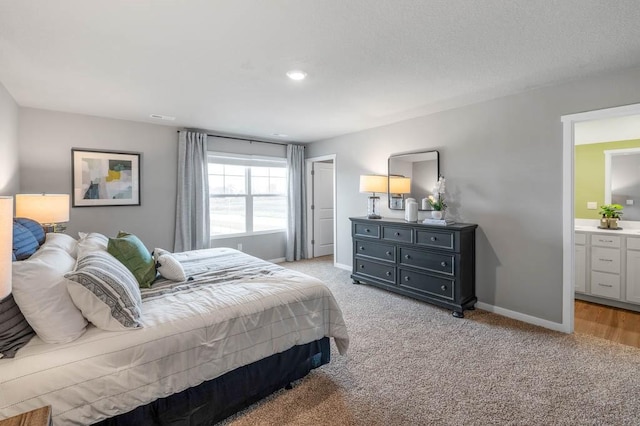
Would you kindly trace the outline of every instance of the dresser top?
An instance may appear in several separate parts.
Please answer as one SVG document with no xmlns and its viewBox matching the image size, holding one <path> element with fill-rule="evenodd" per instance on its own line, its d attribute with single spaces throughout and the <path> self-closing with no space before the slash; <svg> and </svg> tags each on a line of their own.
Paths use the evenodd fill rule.
<svg viewBox="0 0 640 426">
<path fill-rule="evenodd" d="M 449 225 L 436 225 L 424 224 L 420 222 L 408 222 L 403 219 L 393 218 L 369 219 L 366 217 L 351 217 L 350 221 L 364 221 L 373 224 L 381 224 L 404 225 L 418 228 L 452 230 L 458 231 L 463 230 L 469 230 L 477 228 L 478 224 L 460 223 L 456 223 Z"/>
</svg>

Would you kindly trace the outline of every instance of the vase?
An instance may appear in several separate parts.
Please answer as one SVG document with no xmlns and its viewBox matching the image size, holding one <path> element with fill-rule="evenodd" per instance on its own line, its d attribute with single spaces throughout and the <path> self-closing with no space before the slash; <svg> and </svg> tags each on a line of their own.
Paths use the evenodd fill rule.
<svg viewBox="0 0 640 426">
<path fill-rule="evenodd" d="M 608 218 L 608 228 L 613 229 L 618 229 L 618 218 Z"/>
<path fill-rule="evenodd" d="M 443 212 L 440 210 L 433 210 L 432 212 L 431 210 L 431 215 L 432 219 L 442 220 L 441 219 L 443 218 Z"/>
<path fill-rule="evenodd" d="M 417 222 L 418 218 L 418 206 L 416 200 L 411 200 L 413 201 L 408 201 L 405 206 L 405 220 L 408 222 Z"/>
</svg>

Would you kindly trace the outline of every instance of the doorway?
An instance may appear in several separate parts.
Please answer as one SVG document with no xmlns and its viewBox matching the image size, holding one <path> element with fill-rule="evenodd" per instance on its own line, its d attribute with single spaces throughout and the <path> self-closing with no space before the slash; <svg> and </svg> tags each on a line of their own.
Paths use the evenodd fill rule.
<svg viewBox="0 0 640 426">
<path fill-rule="evenodd" d="M 606 119 L 636 115 L 640 114 L 640 104 L 630 105 L 562 116 L 561 120 L 563 124 L 563 264 L 563 298 L 562 331 L 573 334 L 575 323 L 575 307 L 576 267 L 577 255 L 575 249 L 575 157 L 576 124 Z"/>
<path fill-rule="evenodd" d="M 335 236 L 336 228 L 335 224 L 336 210 L 336 172 L 335 155 L 324 156 L 306 159 L 307 193 L 307 253 L 309 258 L 333 255 L 335 264 L 336 254 Z"/>
</svg>

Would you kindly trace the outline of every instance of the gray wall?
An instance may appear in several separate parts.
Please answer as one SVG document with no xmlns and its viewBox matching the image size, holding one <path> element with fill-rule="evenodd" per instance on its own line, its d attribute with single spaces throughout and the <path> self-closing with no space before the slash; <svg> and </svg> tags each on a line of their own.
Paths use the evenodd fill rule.
<svg viewBox="0 0 640 426">
<path fill-rule="evenodd" d="M 79 207 L 71 209 L 67 233 L 75 237 L 78 231 L 96 231 L 112 237 L 120 230 L 126 230 L 139 236 L 149 248 L 160 247 L 172 250 L 174 237 L 177 163 L 177 128 L 171 127 L 28 108 L 21 108 L 19 121 L 20 193 L 71 193 L 71 147 L 141 152 L 141 206 L 95 207 Z"/>
<path fill-rule="evenodd" d="M 447 199 L 450 213 L 457 221 L 478 223 L 477 240 L 477 294 L 480 301 L 499 307 L 559 323 L 562 319 L 562 129 L 560 117 L 567 114 L 640 102 L 640 68 L 591 78 L 578 80 L 410 120 L 399 123 L 310 144 L 307 151 L 309 157 L 331 154 L 337 154 L 337 263 L 351 265 L 350 216 L 363 216 L 366 212 L 366 195 L 358 192 L 359 174 L 385 174 L 388 155 L 395 153 L 420 150 L 440 150 L 441 173 L 447 178 Z M 402 213 L 388 210 L 383 200 L 382 216 L 403 218 Z"/>
<path fill-rule="evenodd" d="M 137 234 L 149 248 L 160 247 L 172 250 L 174 239 L 177 168 L 177 129 L 173 127 L 21 107 L 16 121 L 19 125 L 20 193 L 71 193 L 71 147 L 141 152 L 141 206 L 72 208 L 67 233 L 76 237 L 78 231 L 96 231 L 110 236 L 122 229 Z M 285 233 L 278 233 L 237 238 L 214 240 L 212 246 L 237 248 L 239 243 L 243 243 L 243 251 L 265 259 L 277 259 L 285 257 Z M 255 143 L 251 144 L 224 139 L 212 139 L 209 148 L 227 152 L 280 156 L 285 156 L 285 148 L 281 146 Z"/>
<path fill-rule="evenodd" d="M 19 108 L 11 95 L 0 81 L 0 195 L 13 195 L 19 191 L 19 166 L 18 143 L 18 126 Z"/>
</svg>

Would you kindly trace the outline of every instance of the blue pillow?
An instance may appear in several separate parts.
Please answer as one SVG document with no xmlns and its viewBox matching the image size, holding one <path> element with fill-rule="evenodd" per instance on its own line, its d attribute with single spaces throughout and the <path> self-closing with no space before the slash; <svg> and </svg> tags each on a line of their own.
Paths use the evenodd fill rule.
<svg viewBox="0 0 640 426">
<path fill-rule="evenodd" d="M 14 221 L 13 226 L 13 253 L 15 256 L 16 260 L 23 260 L 29 258 L 39 247 L 38 242 L 30 230 L 22 225 Z"/>
<path fill-rule="evenodd" d="M 43 228 L 41 224 L 36 221 L 32 219 L 26 218 L 14 218 L 14 222 L 16 222 L 28 229 L 32 233 L 39 245 L 43 244 L 46 236 Z"/>
</svg>

